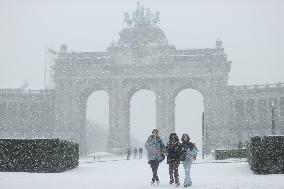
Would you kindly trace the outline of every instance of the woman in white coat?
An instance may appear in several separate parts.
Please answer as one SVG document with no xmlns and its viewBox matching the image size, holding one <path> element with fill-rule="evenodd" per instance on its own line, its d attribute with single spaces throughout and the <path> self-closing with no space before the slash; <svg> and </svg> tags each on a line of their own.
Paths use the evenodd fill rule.
<svg viewBox="0 0 284 189">
<path fill-rule="evenodd" d="M 183 168 L 184 166 L 185 172 L 184 187 L 188 187 L 192 185 L 192 182 L 190 174 L 191 168 L 191 166 L 193 162 L 196 158 L 198 150 L 195 144 L 190 142 L 190 137 L 187 135 L 189 134 L 183 134 L 181 139 L 182 145 L 181 143 L 182 149 L 182 153 L 185 153 L 185 157 L 186 158 L 182 159 L 183 163 Z"/>
</svg>

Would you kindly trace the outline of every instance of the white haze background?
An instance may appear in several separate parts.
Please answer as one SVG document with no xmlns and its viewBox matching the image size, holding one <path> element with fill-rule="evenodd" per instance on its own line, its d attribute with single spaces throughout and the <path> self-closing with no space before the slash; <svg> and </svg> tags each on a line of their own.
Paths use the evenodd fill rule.
<svg viewBox="0 0 284 189">
<path fill-rule="evenodd" d="M 221 39 L 228 57 L 232 62 L 231 72 L 229 74 L 229 85 L 262 84 L 284 82 L 283 66 L 284 62 L 284 19 L 284 1 L 278 0 L 242 0 L 238 1 L 228 0 L 200 0 L 196 1 L 192 0 L 169 1 L 165 0 L 140 0 L 145 7 L 155 11 L 160 11 L 161 27 L 165 33 L 170 43 L 174 44 L 177 49 L 190 48 L 214 48 L 216 39 Z M 44 80 L 44 58 L 45 45 L 58 51 L 61 43 L 66 43 L 69 51 L 105 51 L 112 40 L 118 41 L 118 33 L 123 27 L 123 12 L 132 12 L 136 7 L 136 1 L 130 0 L 106 0 L 102 1 L 88 0 L 63 0 L 59 1 L 53 0 L 46 1 L 40 0 L 0 0 L 0 88 L 16 82 L 27 80 L 31 89 L 43 88 Z M 176 131 L 180 134 L 187 131 L 195 141 L 201 146 L 201 114 L 203 110 L 203 98 L 200 93 L 187 89 L 179 94 L 176 99 Z M 136 92 L 131 101 L 131 134 L 141 141 L 145 140 L 155 126 L 155 94 L 146 90 Z M 93 94 L 88 101 L 88 118 L 94 120 L 103 125 L 108 125 L 108 95 L 104 92 L 100 91 Z"/>
</svg>

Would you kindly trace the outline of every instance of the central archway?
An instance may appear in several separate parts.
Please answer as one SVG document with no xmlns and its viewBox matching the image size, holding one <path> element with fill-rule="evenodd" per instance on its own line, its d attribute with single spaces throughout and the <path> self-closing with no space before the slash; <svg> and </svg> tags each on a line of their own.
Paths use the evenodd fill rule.
<svg viewBox="0 0 284 189">
<path fill-rule="evenodd" d="M 144 143 L 149 135 L 150 135 L 153 128 L 156 128 L 156 102 L 155 104 L 156 98 L 155 93 L 150 90 L 145 89 L 141 89 L 141 90 L 135 92 L 132 96 L 130 102 L 130 143 L 132 147 L 144 146 Z"/>
</svg>

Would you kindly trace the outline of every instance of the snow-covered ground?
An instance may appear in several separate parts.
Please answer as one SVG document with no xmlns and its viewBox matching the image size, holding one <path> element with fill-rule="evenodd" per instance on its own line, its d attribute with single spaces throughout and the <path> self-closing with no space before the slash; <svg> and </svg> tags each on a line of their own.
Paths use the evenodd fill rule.
<svg viewBox="0 0 284 189">
<path fill-rule="evenodd" d="M 78 168 L 61 173 L 14 173 L 0 172 L 0 189 L 87 189 L 144 189 L 156 187 L 157 186 L 150 186 L 151 174 L 151 170 L 146 159 L 125 160 L 121 157 L 96 161 L 94 161 L 92 157 L 88 156 L 80 159 L 80 164 Z M 193 186 L 190 188 L 209 189 L 284 189 L 284 175 L 254 175 L 250 170 L 247 162 L 236 160 L 217 161 L 210 159 L 199 160 L 192 166 L 192 172 Z M 165 161 L 160 164 L 158 172 L 161 182 L 158 188 L 175 188 L 175 185 L 169 185 L 168 167 Z M 182 182 L 184 177 L 182 164 L 180 167 L 180 178 Z"/>
</svg>

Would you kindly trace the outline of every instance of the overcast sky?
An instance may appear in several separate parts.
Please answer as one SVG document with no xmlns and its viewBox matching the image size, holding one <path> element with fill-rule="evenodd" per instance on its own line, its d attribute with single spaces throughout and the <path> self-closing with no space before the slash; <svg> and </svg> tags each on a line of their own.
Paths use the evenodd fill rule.
<svg viewBox="0 0 284 189">
<path fill-rule="evenodd" d="M 176 1 L 158 0 L 140 0 L 145 7 L 155 11 L 160 11 L 160 26 L 164 31 L 170 43 L 175 45 L 177 49 L 190 48 L 214 48 L 216 39 L 221 39 L 228 57 L 233 62 L 229 78 L 229 85 L 260 84 L 284 82 L 284 52 L 284 1 L 280 0 L 231 0 L 206 0 L 180 0 Z M 105 51 L 112 40 L 118 40 L 118 33 L 123 27 L 123 12 L 132 12 L 136 7 L 136 1 L 130 0 L 110 0 L 98 1 L 92 0 L 88 1 L 82 0 L 75 1 L 69 0 L 50 0 L 46 1 L 40 0 L 0 0 L 0 83 L 13 83 L 27 80 L 32 88 L 42 88 L 44 72 L 44 45 L 58 50 L 61 43 L 67 43 L 68 50 L 79 51 Z"/>
</svg>

